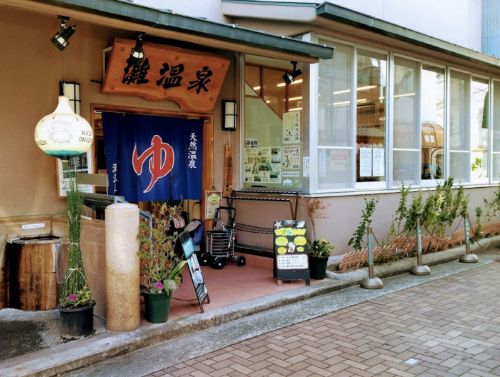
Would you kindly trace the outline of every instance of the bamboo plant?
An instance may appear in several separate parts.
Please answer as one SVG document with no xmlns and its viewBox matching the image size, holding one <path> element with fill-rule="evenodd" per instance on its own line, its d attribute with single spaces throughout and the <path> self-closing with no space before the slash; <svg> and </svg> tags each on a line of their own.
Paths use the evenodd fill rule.
<svg viewBox="0 0 500 377">
<path fill-rule="evenodd" d="M 81 208 L 83 201 L 74 179 L 70 182 L 70 189 L 67 193 L 67 209 L 69 242 L 69 247 L 68 266 L 60 289 L 59 300 L 59 306 L 62 308 L 76 308 L 85 306 L 93 302 L 90 289 L 86 280 L 80 246 L 81 220 Z"/>
</svg>

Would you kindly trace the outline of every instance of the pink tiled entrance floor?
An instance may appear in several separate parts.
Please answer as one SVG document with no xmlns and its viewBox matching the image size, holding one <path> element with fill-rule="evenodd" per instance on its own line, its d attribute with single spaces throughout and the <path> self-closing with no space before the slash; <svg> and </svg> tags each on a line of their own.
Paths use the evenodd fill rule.
<svg viewBox="0 0 500 377">
<path fill-rule="evenodd" d="M 213 309 L 223 307 L 240 302 L 265 296 L 277 292 L 282 292 L 287 290 L 296 289 L 305 285 L 303 280 L 283 282 L 280 287 L 273 278 L 273 258 L 258 257 L 250 255 L 247 257 L 247 265 L 240 267 L 230 261 L 223 269 L 216 270 L 210 266 L 202 266 L 201 270 L 210 296 L 210 304 L 203 304 L 205 312 L 209 312 Z M 170 307 L 169 320 L 192 315 L 200 312 L 193 285 L 188 270 L 184 269 L 182 286 L 174 292 Z"/>
</svg>

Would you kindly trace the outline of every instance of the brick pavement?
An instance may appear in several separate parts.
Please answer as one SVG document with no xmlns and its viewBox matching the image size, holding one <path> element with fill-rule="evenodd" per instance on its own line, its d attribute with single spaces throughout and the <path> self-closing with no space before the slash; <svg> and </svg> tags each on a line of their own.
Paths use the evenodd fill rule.
<svg viewBox="0 0 500 377">
<path fill-rule="evenodd" d="M 488 265 L 383 296 L 324 316 L 268 333 L 156 372 L 148 376 L 202 377 L 243 376 L 293 377 L 312 376 L 452 376 L 476 377 L 481 376 L 500 376 L 500 263 L 494 263 Z"/>
</svg>

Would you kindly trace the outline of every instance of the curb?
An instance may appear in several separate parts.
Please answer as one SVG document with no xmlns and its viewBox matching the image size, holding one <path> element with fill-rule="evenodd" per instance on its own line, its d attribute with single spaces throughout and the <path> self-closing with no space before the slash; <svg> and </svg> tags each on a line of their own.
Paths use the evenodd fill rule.
<svg viewBox="0 0 500 377">
<path fill-rule="evenodd" d="M 360 283 L 367 274 L 367 267 L 346 273 L 338 273 L 327 270 L 327 279 L 313 286 L 304 286 L 291 291 L 282 292 L 217 309 L 210 312 L 196 314 L 161 324 L 155 324 L 144 323 L 136 330 L 124 333 L 113 333 L 109 332 L 97 335 L 78 341 L 58 345 L 36 352 L 12 358 L 0 362 L 0 375 L 5 377 L 40 376 L 46 377 L 58 375 L 98 363 L 110 358 L 125 354 L 144 347 L 206 329 L 211 327 L 282 306 L 343 289 Z M 416 258 L 408 258 L 385 265 L 375 266 L 375 275 L 385 277 L 408 272 L 416 262 Z M 465 253 L 465 245 L 451 249 L 424 255 L 423 259 L 425 264 L 434 265 L 455 260 Z M 472 245 L 471 252 L 478 253 L 498 248 L 500 244 L 500 236 L 482 240 L 482 245 Z"/>
<path fill-rule="evenodd" d="M 379 277 L 387 277 L 408 272 L 416 263 L 416 257 L 402 259 L 391 263 L 380 265 L 375 265 L 374 268 L 375 275 Z M 449 262 L 457 259 L 461 256 L 465 254 L 465 244 L 457 247 L 423 255 L 423 263 L 430 266 Z M 470 248 L 471 252 L 477 254 L 496 249 L 500 247 L 500 235 L 483 239 L 479 242 L 472 243 Z M 344 273 L 340 273 L 332 271 L 327 271 L 327 276 L 333 279 L 343 280 L 347 278 L 347 280 L 357 279 L 359 282 L 368 275 L 368 267 L 362 268 Z"/>
</svg>

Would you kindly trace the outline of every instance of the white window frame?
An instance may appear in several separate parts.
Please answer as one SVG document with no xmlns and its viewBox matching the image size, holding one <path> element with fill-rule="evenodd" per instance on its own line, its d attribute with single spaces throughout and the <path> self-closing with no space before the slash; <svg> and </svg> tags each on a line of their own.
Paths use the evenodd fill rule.
<svg viewBox="0 0 500 377">
<path fill-rule="evenodd" d="M 323 35 L 310 33 L 306 35 L 304 40 L 316 43 L 321 39 L 332 45 L 339 44 L 353 48 L 351 93 L 352 139 L 352 146 L 348 147 L 326 146 L 318 147 L 318 103 L 317 99 L 319 74 L 318 63 L 310 64 L 309 89 L 310 98 L 308 115 L 309 125 L 309 155 L 310 169 L 308 185 L 303 186 L 312 194 L 348 194 L 355 195 L 370 191 L 385 192 L 393 192 L 400 189 L 400 185 L 394 185 L 393 178 L 393 157 L 394 153 L 393 142 L 394 72 L 394 57 L 415 61 L 418 65 L 417 96 L 417 123 L 421 132 L 422 108 L 422 73 L 424 66 L 436 67 L 443 70 L 444 80 L 443 125 L 444 130 L 443 155 L 443 174 L 441 179 L 422 180 L 419 173 L 417 187 L 430 188 L 443 183 L 450 175 L 450 152 L 459 152 L 468 153 L 468 181 L 459 183 L 465 186 L 480 186 L 491 185 L 500 181 L 500 177 L 493 177 L 493 157 L 500 154 L 493 151 L 494 91 L 495 82 L 500 84 L 500 80 L 478 74 L 445 64 L 389 51 L 375 48 Z M 357 93 L 357 68 L 358 50 L 372 52 L 386 56 L 387 71 L 386 76 L 385 123 L 385 182 L 356 182 L 356 154 L 357 110 L 355 105 Z M 488 178 L 480 181 L 472 181 L 471 170 L 472 147 L 471 134 L 471 125 L 472 81 L 475 78 L 489 81 L 489 107 L 487 115 L 488 133 L 488 147 L 487 151 L 488 165 Z M 451 72 L 461 73 L 468 76 L 468 123 L 469 137 L 467 150 L 450 150 Z M 319 149 L 343 149 L 351 151 L 351 181 L 348 188 L 329 188 L 319 189 L 318 153 Z M 420 162 L 422 157 L 422 142 L 420 137 L 418 143 L 418 157 Z M 398 152 L 406 149 L 398 148 Z"/>
<path fill-rule="evenodd" d="M 471 73 L 465 71 L 453 68 L 448 69 L 449 87 L 448 95 L 451 95 L 451 76 L 453 72 L 465 75 L 466 79 L 465 87 L 468 92 L 467 101 L 467 115 L 468 143 L 464 149 L 452 149 L 448 141 L 448 149 L 445 151 L 448 158 L 448 164 L 447 162 L 448 170 L 446 176 L 447 179 L 450 175 L 450 157 L 451 153 L 456 153 L 467 154 L 467 177 L 465 181 L 459 181 L 456 176 L 454 183 L 466 186 L 473 184 L 471 180 L 471 129 L 470 125 L 471 117 Z M 448 105 L 448 117 L 449 121 L 447 122 L 448 128 L 447 136 L 449 141 L 451 129 L 451 97 L 449 97 L 447 105 Z"/>
<path fill-rule="evenodd" d="M 318 147 L 318 134 L 318 103 L 317 99 L 319 74 L 318 63 L 310 64 L 310 74 L 309 93 L 310 97 L 309 120 L 309 144 L 310 166 L 309 193 L 314 194 L 341 193 L 356 193 L 366 191 L 381 191 L 386 190 L 390 187 L 388 181 L 392 174 L 389 174 L 389 160 L 393 160 L 389 153 L 388 135 L 389 119 L 388 112 L 390 107 L 389 100 L 389 96 L 391 92 L 390 82 L 390 52 L 383 50 L 359 45 L 327 36 L 314 34 L 315 35 L 308 35 L 308 41 L 316 43 L 321 39 L 326 41 L 332 45 L 339 44 L 353 48 L 353 56 L 351 65 L 352 69 L 351 96 L 350 100 L 352 104 L 356 103 L 357 91 L 357 63 L 358 49 L 376 54 L 384 55 L 386 59 L 387 70 L 386 75 L 385 121 L 384 125 L 385 133 L 384 151 L 385 165 L 385 180 L 381 182 L 356 182 L 356 152 L 357 110 L 356 106 L 352 105 L 351 110 L 352 124 L 351 131 L 352 145 L 349 147 L 327 146 Z M 319 167 L 318 154 L 318 149 L 338 149 L 351 150 L 351 177 L 350 187 L 321 189 L 318 188 L 318 171 Z"/>
<path fill-rule="evenodd" d="M 419 89 L 418 108 L 419 114 L 420 134 L 421 132 L 422 118 L 423 109 L 421 105 L 422 103 L 422 81 L 424 66 L 429 66 L 442 70 L 444 78 L 443 87 L 443 126 L 443 167 L 442 178 L 438 179 L 420 180 L 420 187 L 425 188 L 431 188 L 443 183 L 448 175 L 447 176 L 448 166 L 448 154 L 447 156 L 448 138 L 449 100 L 448 91 L 449 87 L 448 74 L 448 70 L 446 66 L 427 61 L 421 60 L 419 66 Z M 420 137 L 420 153 L 419 157 L 421 162 L 422 154 L 422 140 Z"/>
<path fill-rule="evenodd" d="M 393 164 L 395 151 L 406 152 L 404 151 L 412 152 L 416 152 L 418 161 L 419 171 L 416 178 L 416 184 L 410 186 L 421 186 L 421 159 L 422 151 L 421 134 L 422 130 L 421 123 L 421 83 L 422 63 L 415 59 L 398 54 L 392 54 L 391 63 L 391 68 L 388 69 L 392 70 L 391 82 L 392 81 L 390 104 L 391 111 L 390 122 L 390 141 L 391 143 L 390 148 L 391 152 L 390 161 L 391 168 L 390 183 L 390 187 L 394 189 L 398 189 L 402 186 L 400 184 L 396 185 L 394 183 Z M 415 73 L 417 74 L 415 92 L 416 106 L 415 112 L 416 116 L 415 122 L 418 129 L 418 133 L 419 137 L 417 141 L 417 145 L 415 149 L 407 148 L 394 148 L 394 109 L 395 87 L 394 89 L 395 81 L 395 58 L 402 59 L 416 63 L 417 67 Z"/>
<path fill-rule="evenodd" d="M 390 61 L 391 55 L 389 51 L 371 48 L 366 48 L 363 46 L 354 46 L 353 71 L 353 82 L 351 88 L 352 97 L 351 98 L 353 104 L 357 104 L 357 76 L 358 50 L 362 50 L 371 53 L 382 55 L 386 56 L 386 80 L 385 84 L 386 92 L 384 102 L 385 113 L 384 128 L 384 168 L 385 170 L 384 181 L 378 182 L 357 182 L 356 177 L 356 171 L 357 157 L 355 153 L 353 153 L 353 167 L 354 171 L 353 175 L 354 187 L 354 191 L 385 190 L 390 186 L 389 177 L 393 177 L 389 172 L 389 160 L 393 161 L 388 152 L 391 145 L 389 142 L 390 135 L 389 122 L 388 120 L 391 109 L 389 102 L 391 98 L 391 82 Z M 354 118 L 353 119 L 353 148 L 357 148 L 357 110 L 356 106 L 352 106 Z"/>
<path fill-rule="evenodd" d="M 356 192 L 357 189 L 355 180 L 356 174 L 356 160 L 355 145 L 351 144 L 349 147 L 343 146 L 318 146 L 318 103 L 317 98 L 318 96 L 319 66 L 318 62 L 310 65 L 310 78 L 309 93 L 310 97 L 309 120 L 309 143 L 310 167 L 309 192 L 315 194 L 342 193 L 346 192 L 351 193 Z M 319 187 L 319 167 L 318 154 L 319 149 L 350 150 L 351 159 L 350 163 L 351 169 L 351 177 L 350 187 L 321 189 Z M 310 35 L 309 42 L 319 43 L 319 39 L 327 41 L 331 45 L 339 44 L 349 47 L 353 49 L 353 54 L 351 66 L 352 76 L 352 80 L 350 88 L 351 92 L 351 116 L 352 122 L 351 133 L 351 142 L 355 144 L 356 137 L 356 128 L 353 126 L 357 123 L 356 107 L 352 105 L 356 103 L 356 90 L 355 86 L 357 82 L 357 52 L 356 45 L 348 42 L 321 35 Z M 371 52 L 373 50 L 362 48 Z"/>
<path fill-rule="evenodd" d="M 496 183 L 500 182 L 500 177 L 493 177 L 493 159 L 494 155 L 500 155 L 500 149 L 497 153 L 493 149 L 493 133 L 495 125 L 494 122 L 494 110 L 493 112 L 495 90 L 494 90 L 496 82 L 500 87 L 500 80 L 490 80 L 490 91 L 488 119 L 488 123 L 490 134 L 489 140 L 490 144 L 489 148 L 491 164 L 490 169 L 490 173 L 489 175 L 491 183 Z M 498 126 L 500 131 L 500 123 Z"/>
<path fill-rule="evenodd" d="M 470 178 L 470 184 L 487 184 L 491 182 L 491 170 L 492 160 L 490 156 L 492 150 L 491 139 L 492 135 L 491 124 L 491 120 L 490 116 L 491 106 L 489 106 L 488 110 L 487 119 L 487 125 L 488 135 L 487 140 L 488 144 L 486 154 L 488 161 L 488 168 L 487 172 L 488 176 L 485 178 L 473 181 L 472 180 L 472 155 L 473 151 L 472 142 L 472 121 L 473 117 L 472 110 L 472 100 L 473 96 L 472 89 L 472 81 L 476 80 L 477 81 L 487 81 L 488 89 L 488 93 L 487 95 L 491 97 L 491 78 L 469 73 L 469 91 L 470 95 L 469 102 L 469 129 L 470 133 L 469 137 L 470 143 L 469 142 L 470 152 L 469 162 Z M 490 105 L 490 99 L 492 98 L 488 98 L 488 105 Z"/>
</svg>

